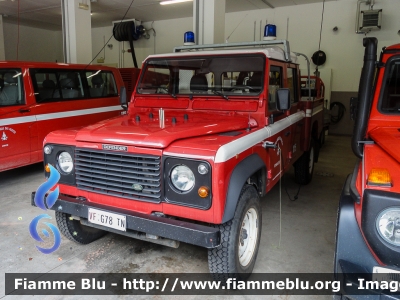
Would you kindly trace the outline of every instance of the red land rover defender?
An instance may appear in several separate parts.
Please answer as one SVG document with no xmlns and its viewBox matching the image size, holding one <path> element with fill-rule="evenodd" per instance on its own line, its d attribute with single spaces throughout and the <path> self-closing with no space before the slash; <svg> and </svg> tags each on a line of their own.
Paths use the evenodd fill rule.
<svg viewBox="0 0 400 300">
<path fill-rule="evenodd" d="M 122 110 L 119 104 L 119 96 L 120 90 L 124 83 L 117 68 L 75 64 L 10 61 L 0 62 L 0 172 L 19 167 L 39 162 L 43 160 L 42 148 L 43 140 L 51 131 L 73 127 L 82 127 L 102 120 L 120 115 Z M 133 73 L 132 69 L 124 69 L 124 73 Z"/>
<path fill-rule="evenodd" d="M 387 289 L 379 282 L 393 280 L 399 290 L 400 256 L 400 154 L 399 148 L 400 129 L 400 43 L 383 49 L 378 63 L 377 60 L 377 38 L 365 38 L 363 43 L 365 48 L 364 64 L 361 75 L 358 96 L 357 114 L 352 141 L 353 152 L 361 159 L 354 169 L 353 174 L 348 177 L 341 195 L 338 217 L 335 259 L 335 277 L 343 281 L 341 293 L 352 299 L 365 299 L 367 294 L 369 299 L 400 299 L 400 294 L 392 294 L 393 288 Z M 366 286 L 366 281 L 377 280 L 373 285 Z"/>
<path fill-rule="evenodd" d="M 258 251 L 261 229 L 261 210 L 259 201 L 280 179 L 283 173 L 294 164 L 296 180 L 304 185 L 310 182 L 323 124 L 323 98 L 301 97 L 299 66 L 296 62 L 296 54 L 290 53 L 288 41 L 279 41 L 181 47 L 175 49 L 175 53 L 149 56 L 145 61 L 135 90 L 132 95 L 127 115 L 105 121 L 77 130 L 66 130 L 49 133 L 44 142 L 44 164 L 51 164 L 61 173 L 59 199 L 53 207 L 59 228 L 66 237 L 79 243 L 86 244 L 102 236 L 104 230 L 177 248 L 180 241 L 208 248 L 209 269 L 213 273 L 235 274 L 238 278 L 246 278 L 253 269 Z M 243 48 L 234 50 L 221 48 L 234 46 Z M 275 44 L 284 44 L 284 50 L 280 48 Z"/>
</svg>

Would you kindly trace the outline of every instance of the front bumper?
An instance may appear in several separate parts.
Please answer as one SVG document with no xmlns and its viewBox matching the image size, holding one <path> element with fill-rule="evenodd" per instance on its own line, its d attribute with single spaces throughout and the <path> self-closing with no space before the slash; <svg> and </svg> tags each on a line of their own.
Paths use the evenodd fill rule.
<svg viewBox="0 0 400 300">
<path fill-rule="evenodd" d="M 87 222 L 89 208 L 96 208 L 108 212 L 126 215 L 126 228 L 133 231 L 161 237 L 168 239 L 187 243 L 208 248 L 214 248 L 220 245 L 220 232 L 218 228 L 162 217 L 144 214 L 102 205 L 81 200 L 71 196 L 60 194 L 54 205 L 49 209 L 78 217 L 84 220 L 84 225 L 91 226 L 91 223 Z M 102 225 L 101 229 L 112 232 L 117 232 Z M 35 192 L 32 192 L 31 203 L 35 207 L 34 199 Z M 97 224 L 92 226 L 98 228 Z"/>
<path fill-rule="evenodd" d="M 340 200 L 338 214 L 336 238 L 336 244 L 334 264 L 334 270 L 335 280 L 341 280 L 341 294 L 351 299 L 369 299 L 373 300 L 394 299 L 400 299 L 400 295 L 391 293 L 387 290 L 376 290 L 360 289 L 360 278 L 370 282 L 372 278 L 373 267 L 380 265 L 370 251 L 363 237 L 356 220 L 354 207 L 355 203 L 355 198 L 351 196 L 351 184 L 353 175 L 349 175 L 343 188 Z M 387 268 L 393 268 L 388 265 Z"/>
</svg>

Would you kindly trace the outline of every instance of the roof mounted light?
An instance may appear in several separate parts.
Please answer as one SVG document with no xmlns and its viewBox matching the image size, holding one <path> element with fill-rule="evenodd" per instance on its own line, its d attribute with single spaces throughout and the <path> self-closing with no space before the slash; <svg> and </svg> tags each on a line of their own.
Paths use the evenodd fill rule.
<svg viewBox="0 0 400 300">
<path fill-rule="evenodd" d="M 267 24 L 264 29 L 264 40 L 275 40 L 276 38 L 276 25 L 271 24 Z"/>
<path fill-rule="evenodd" d="M 195 37 L 193 32 L 191 31 L 187 31 L 189 32 L 185 32 L 184 37 L 184 45 L 195 45 Z"/>
</svg>

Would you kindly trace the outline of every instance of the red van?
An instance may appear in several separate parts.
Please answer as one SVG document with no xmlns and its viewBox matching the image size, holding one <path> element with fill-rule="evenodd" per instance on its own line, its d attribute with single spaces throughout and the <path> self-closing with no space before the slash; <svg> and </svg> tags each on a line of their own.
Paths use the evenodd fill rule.
<svg viewBox="0 0 400 300">
<path fill-rule="evenodd" d="M 120 115 L 122 110 L 119 104 L 119 97 L 120 89 L 124 84 L 118 69 L 109 67 L 58 63 L 14 62 L 0 62 L 0 172 L 17 167 L 35 163 L 43 160 L 42 145 L 44 137 L 50 132 L 55 130 L 88 125 L 105 119 Z"/>
</svg>

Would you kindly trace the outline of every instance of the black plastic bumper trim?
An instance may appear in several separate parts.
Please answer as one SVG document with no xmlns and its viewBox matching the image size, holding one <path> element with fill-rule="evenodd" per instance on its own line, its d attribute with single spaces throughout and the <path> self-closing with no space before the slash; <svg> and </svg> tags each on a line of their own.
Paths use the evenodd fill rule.
<svg viewBox="0 0 400 300">
<path fill-rule="evenodd" d="M 56 202 L 50 209 L 82 218 L 87 220 L 88 214 L 88 208 L 100 209 L 108 212 L 121 214 L 126 216 L 127 229 L 150 234 L 207 248 L 214 248 L 220 245 L 220 232 L 218 228 L 211 227 L 179 220 L 172 219 L 139 213 L 113 207 L 114 208 L 94 203 L 78 200 L 77 198 L 62 194 L 60 194 L 59 198 Z M 34 198 L 35 192 L 32 192 L 31 203 L 35 207 Z"/>
<path fill-rule="evenodd" d="M 356 165 L 352 174 L 350 185 L 350 194 L 354 200 L 355 202 L 359 204 L 361 199 L 360 195 L 357 189 L 356 188 L 356 181 L 358 173 L 358 170 L 361 162 L 359 161 Z"/>
</svg>

